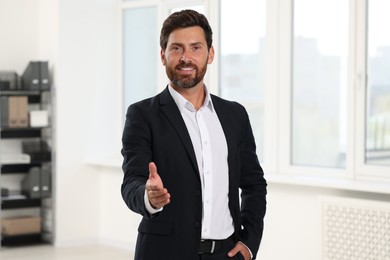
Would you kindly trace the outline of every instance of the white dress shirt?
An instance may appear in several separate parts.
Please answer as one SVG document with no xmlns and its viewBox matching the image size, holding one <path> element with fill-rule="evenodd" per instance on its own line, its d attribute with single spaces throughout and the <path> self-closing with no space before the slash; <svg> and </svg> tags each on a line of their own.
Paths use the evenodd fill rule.
<svg viewBox="0 0 390 260">
<path fill-rule="evenodd" d="M 203 214 L 201 235 L 202 239 L 225 239 L 232 235 L 234 231 L 233 219 L 232 219 L 228 205 L 228 199 L 229 181 L 227 156 L 228 156 L 226 139 L 218 117 L 215 110 L 209 92 L 205 86 L 205 92 L 206 94 L 204 104 L 199 110 L 195 110 L 194 106 L 169 85 L 169 91 L 179 109 L 188 131 L 194 148 L 201 180 L 203 205 Z M 151 214 L 161 211 L 162 208 L 156 210 L 152 208 L 145 192 L 145 203 L 148 210 Z"/>
</svg>

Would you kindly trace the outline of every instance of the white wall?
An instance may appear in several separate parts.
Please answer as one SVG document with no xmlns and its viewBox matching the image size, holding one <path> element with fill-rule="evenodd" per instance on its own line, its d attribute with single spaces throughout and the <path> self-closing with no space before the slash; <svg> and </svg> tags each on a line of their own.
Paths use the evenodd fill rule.
<svg viewBox="0 0 390 260">
<path fill-rule="evenodd" d="M 321 204 L 323 197 L 362 199 L 366 200 L 388 202 L 390 201 L 390 195 L 370 192 L 351 191 L 340 189 L 334 189 L 301 185 L 294 184 L 294 185 L 270 182 L 269 184 L 268 207 L 265 222 L 265 228 L 263 240 L 259 253 L 258 259 L 265 260 L 283 260 L 288 259 L 315 260 L 324 259 L 322 253 L 323 244 L 322 237 L 323 236 L 322 223 Z"/>
<path fill-rule="evenodd" d="M 120 168 L 116 167 L 102 167 L 98 169 L 101 177 L 100 184 L 101 189 L 100 204 L 101 202 L 100 215 L 101 219 L 100 226 L 100 238 L 102 243 L 132 250 L 134 250 L 138 225 L 141 219 L 140 216 L 130 211 L 124 203 L 121 196 L 120 190 L 123 174 Z"/>
<path fill-rule="evenodd" d="M 40 15 L 38 1 L 15 0 L 2 0 L 0 3 L 0 30 L 1 34 L 0 53 L 0 69 L 15 71 L 20 74 L 22 73 L 27 65 L 29 60 L 39 57 L 39 38 L 36 36 L 39 31 L 39 17 Z"/>
<path fill-rule="evenodd" d="M 85 163 L 87 157 L 110 153 L 114 153 L 113 144 L 120 142 L 117 129 L 121 123 L 117 119 L 120 115 L 116 110 L 118 84 L 117 73 L 118 69 L 117 54 L 117 0 L 103 0 L 99 1 L 91 0 L 68 0 L 59 2 L 59 42 L 58 46 L 59 60 L 57 67 L 57 110 L 56 114 L 57 124 L 57 137 L 56 214 L 56 243 L 60 245 L 80 243 L 92 243 L 100 241 L 102 221 L 101 209 L 105 206 L 102 202 L 104 192 L 100 184 L 102 179 L 99 169 Z M 108 200 L 115 200 L 115 194 L 108 194 Z"/>
</svg>

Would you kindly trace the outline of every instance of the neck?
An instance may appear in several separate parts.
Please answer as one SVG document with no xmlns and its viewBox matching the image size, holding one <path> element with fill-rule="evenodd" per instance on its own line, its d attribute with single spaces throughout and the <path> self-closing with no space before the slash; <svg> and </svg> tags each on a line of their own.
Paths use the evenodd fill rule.
<svg viewBox="0 0 390 260">
<path fill-rule="evenodd" d="M 193 105 L 196 110 L 200 109 L 202 106 L 204 102 L 205 98 L 205 92 L 203 82 L 200 82 L 199 84 L 194 87 L 190 88 L 185 88 L 179 87 L 171 83 L 171 86 L 187 100 Z"/>
</svg>

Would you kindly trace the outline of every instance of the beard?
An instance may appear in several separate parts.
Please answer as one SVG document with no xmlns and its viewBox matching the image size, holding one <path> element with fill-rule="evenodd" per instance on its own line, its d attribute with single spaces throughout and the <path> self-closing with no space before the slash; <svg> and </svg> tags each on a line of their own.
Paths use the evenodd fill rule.
<svg viewBox="0 0 390 260">
<path fill-rule="evenodd" d="M 175 85 L 181 88 L 192 88 L 202 81 L 205 75 L 207 68 L 207 61 L 204 66 L 200 68 L 194 64 L 182 61 L 180 64 L 179 64 L 174 68 L 172 68 L 167 66 L 166 68 L 166 72 L 168 77 L 174 85 Z M 195 76 L 189 75 L 181 75 L 175 71 L 177 71 L 184 67 L 190 67 L 195 69 Z"/>
</svg>

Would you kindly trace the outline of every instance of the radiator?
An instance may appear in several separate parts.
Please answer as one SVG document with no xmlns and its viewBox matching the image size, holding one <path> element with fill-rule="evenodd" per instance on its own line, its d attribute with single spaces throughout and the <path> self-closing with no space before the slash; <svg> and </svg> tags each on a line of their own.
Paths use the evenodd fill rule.
<svg viewBox="0 0 390 260">
<path fill-rule="evenodd" d="M 367 200 L 329 197 L 321 199 L 322 212 L 323 244 L 323 260 L 390 260 L 390 203 Z"/>
</svg>

